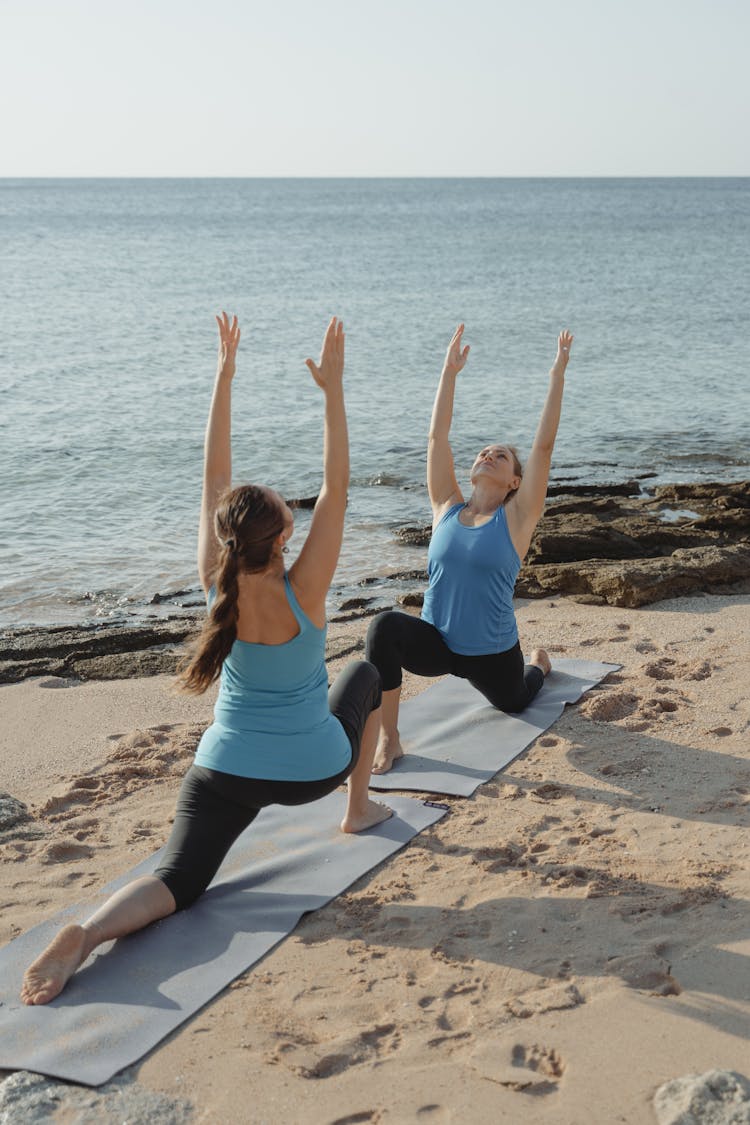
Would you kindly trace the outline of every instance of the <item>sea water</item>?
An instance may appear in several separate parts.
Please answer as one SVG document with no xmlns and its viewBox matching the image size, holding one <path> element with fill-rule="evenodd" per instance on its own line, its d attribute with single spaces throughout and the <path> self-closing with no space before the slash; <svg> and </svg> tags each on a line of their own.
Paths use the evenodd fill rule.
<svg viewBox="0 0 750 1125">
<path fill-rule="evenodd" d="M 558 330 L 566 326 L 576 333 L 551 478 L 582 483 L 641 478 L 644 489 L 659 481 L 737 480 L 749 474 L 750 339 L 747 249 L 750 244 L 750 179 L 196 180 L 0 180 L 3 298 L 0 308 L 0 622 L 5 625 L 151 613 L 154 594 L 197 587 L 195 552 L 204 430 L 215 370 L 215 311 L 237 312 L 243 330 L 233 394 L 234 478 L 272 484 L 288 497 L 314 496 L 321 482 L 322 398 L 303 362 L 317 356 L 325 326 L 332 314 L 344 318 L 352 474 L 345 540 L 334 593 L 340 599 L 366 578 L 424 565 L 424 553 L 396 542 L 394 529 L 428 519 L 425 438 L 447 340 L 463 320 L 471 356 L 458 382 L 452 442 L 461 481 L 480 445 L 501 439 L 528 451 L 544 397 Z M 302 540 L 309 516 L 301 512 L 294 542 Z"/>
</svg>

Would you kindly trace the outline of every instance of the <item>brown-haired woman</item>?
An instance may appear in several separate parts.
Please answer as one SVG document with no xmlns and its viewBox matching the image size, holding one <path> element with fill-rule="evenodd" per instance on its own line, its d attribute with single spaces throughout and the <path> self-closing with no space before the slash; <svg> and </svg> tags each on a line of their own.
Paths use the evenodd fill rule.
<svg viewBox="0 0 750 1125">
<path fill-rule="evenodd" d="M 174 825 L 156 873 L 135 880 L 116 893 L 82 925 L 67 925 L 26 972 L 20 998 L 27 1004 L 46 1004 L 62 991 L 68 979 L 100 943 L 124 936 L 191 904 L 207 887 L 233 842 L 267 804 L 296 805 L 318 800 L 347 780 L 348 798 L 341 830 L 358 833 L 390 817 L 391 810 L 369 798 L 368 787 L 380 723 L 381 686 L 378 671 L 364 660 L 346 667 L 328 693 L 325 663 L 325 601 L 341 547 L 349 472 L 348 440 L 343 390 L 344 338 L 343 324 L 333 317 L 326 332 L 319 362 L 305 361 L 325 398 L 323 482 L 305 543 L 288 573 L 282 556 L 293 529 L 292 513 L 276 490 L 258 484 L 231 488 L 231 388 L 241 329 L 225 314 L 219 319 L 219 361 L 206 435 L 198 552 L 199 575 L 208 599 L 209 614 L 198 644 L 181 677 L 185 689 L 200 693 L 221 676 L 214 723 L 204 734 L 180 792 Z"/>
<path fill-rule="evenodd" d="M 515 580 L 544 506 L 552 452 L 560 417 L 564 379 L 573 337 L 568 331 L 560 332 L 546 398 L 525 472 L 512 445 L 489 444 L 479 452 L 470 471 L 472 493 L 466 502 L 455 475 L 450 436 L 456 378 L 465 365 L 470 349 L 462 346 L 463 323 L 451 338 L 434 402 L 428 443 L 427 480 L 433 516 L 433 531 L 428 558 L 429 579 L 421 619 L 392 610 L 376 616 L 368 630 L 366 656 L 380 671 L 383 686 L 382 725 L 373 773 L 385 773 L 403 753 L 397 728 L 403 667 L 424 677 L 451 674 L 467 679 L 498 709 L 511 712 L 522 711 L 538 693 L 551 666 L 545 649 L 533 649 L 529 665 L 524 665 L 512 603 Z"/>
</svg>

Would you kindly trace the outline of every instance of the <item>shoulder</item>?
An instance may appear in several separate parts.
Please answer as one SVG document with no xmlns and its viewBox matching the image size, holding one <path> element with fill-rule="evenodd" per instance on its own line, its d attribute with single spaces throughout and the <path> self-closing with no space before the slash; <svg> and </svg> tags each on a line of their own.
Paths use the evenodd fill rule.
<svg viewBox="0 0 750 1125">
<path fill-rule="evenodd" d="M 450 503 L 435 510 L 433 520 L 433 531 L 439 526 L 444 523 L 451 517 L 457 514 L 465 505 L 463 500 L 457 503 Z"/>
</svg>

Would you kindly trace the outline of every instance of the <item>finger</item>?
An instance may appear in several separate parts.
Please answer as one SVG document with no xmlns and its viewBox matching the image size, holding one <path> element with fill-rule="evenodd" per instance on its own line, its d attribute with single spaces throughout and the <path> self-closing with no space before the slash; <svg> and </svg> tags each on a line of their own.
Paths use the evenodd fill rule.
<svg viewBox="0 0 750 1125">
<path fill-rule="evenodd" d="M 307 366 L 314 378 L 318 378 L 317 377 L 319 373 L 319 369 L 312 359 L 308 358 L 305 361 L 305 365 Z"/>
<path fill-rule="evenodd" d="M 462 352 L 461 359 L 465 362 L 469 354 L 470 350 L 470 346 L 466 345 Z"/>
</svg>

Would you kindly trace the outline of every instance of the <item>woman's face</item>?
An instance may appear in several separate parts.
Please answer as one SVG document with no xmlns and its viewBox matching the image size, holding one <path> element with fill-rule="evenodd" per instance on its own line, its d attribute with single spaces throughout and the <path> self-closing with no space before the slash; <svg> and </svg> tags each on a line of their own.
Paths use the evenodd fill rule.
<svg viewBox="0 0 750 1125">
<path fill-rule="evenodd" d="M 472 486 L 481 481 L 495 484 L 504 488 L 505 492 L 513 491 L 519 487 L 521 479 L 516 472 L 513 454 L 507 445 L 492 444 L 484 447 L 476 457 L 471 469 L 470 477 Z"/>
</svg>

